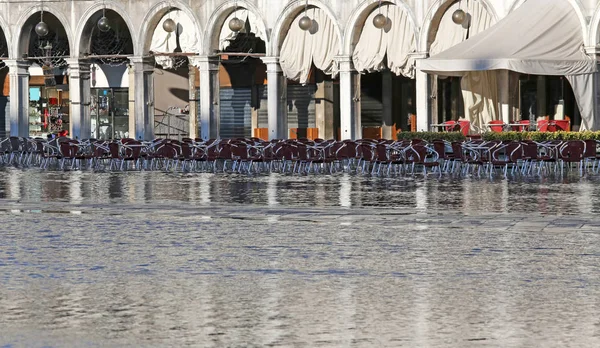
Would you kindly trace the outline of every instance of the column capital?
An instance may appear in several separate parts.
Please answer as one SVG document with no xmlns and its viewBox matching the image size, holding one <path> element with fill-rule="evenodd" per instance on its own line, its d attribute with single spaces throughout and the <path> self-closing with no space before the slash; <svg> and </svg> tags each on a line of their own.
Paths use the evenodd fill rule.
<svg viewBox="0 0 600 348">
<path fill-rule="evenodd" d="M 584 46 L 585 53 L 591 56 L 593 56 L 600 55 L 600 46 L 586 46 L 585 48 Z"/>
<path fill-rule="evenodd" d="M 271 64 L 279 64 L 280 62 L 280 58 L 275 56 L 266 56 L 260 58 L 264 64 L 268 65 Z"/>
<path fill-rule="evenodd" d="M 424 59 L 428 58 L 428 52 L 413 52 L 408 54 L 409 57 L 414 59 L 416 60 L 420 59 Z"/>
<path fill-rule="evenodd" d="M 267 66 L 267 73 L 281 73 L 282 71 L 280 64 L 280 60 L 279 57 L 261 57 L 262 62 Z"/>
<path fill-rule="evenodd" d="M 219 58 L 218 58 L 211 56 L 191 56 L 193 57 L 189 57 L 189 61 L 190 65 L 194 66 L 200 69 L 201 70 L 205 70 L 214 71 L 219 69 Z"/>
<path fill-rule="evenodd" d="M 134 67 L 134 71 L 136 71 L 153 72 L 155 64 L 152 58 L 139 56 L 135 56 L 131 57 L 128 57 L 130 64 Z"/>
<path fill-rule="evenodd" d="M 334 59 L 338 62 L 339 66 L 339 71 L 340 73 L 347 72 L 356 72 L 356 71 L 353 64 L 353 57 L 351 56 L 335 56 Z"/>
<path fill-rule="evenodd" d="M 19 74 L 28 74 L 28 68 L 30 67 L 31 63 L 30 61 L 22 59 L 6 59 L 8 60 L 4 60 L 5 65 L 9 68 L 9 72 Z"/>
</svg>

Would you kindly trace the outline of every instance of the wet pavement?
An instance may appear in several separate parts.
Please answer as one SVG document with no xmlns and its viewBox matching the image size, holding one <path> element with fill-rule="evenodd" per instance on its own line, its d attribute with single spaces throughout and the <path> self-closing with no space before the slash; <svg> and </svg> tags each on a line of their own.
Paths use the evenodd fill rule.
<svg viewBox="0 0 600 348">
<path fill-rule="evenodd" d="M 0 347 L 41 346 L 72 347 L 89 346 L 312 347 L 587 347 L 599 345 L 600 275 L 600 186 L 597 178 L 576 177 L 519 180 L 408 178 L 385 179 L 345 175 L 311 177 L 190 174 L 169 174 L 154 172 L 106 173 L 2 169 L 0 179 Z"/>
</svg>

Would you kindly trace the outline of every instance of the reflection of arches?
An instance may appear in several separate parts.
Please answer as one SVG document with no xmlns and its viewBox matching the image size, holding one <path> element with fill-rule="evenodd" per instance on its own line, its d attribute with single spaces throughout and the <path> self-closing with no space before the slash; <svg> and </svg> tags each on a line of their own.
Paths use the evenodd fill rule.
<svg viewBox="0 0 600 348">
<path fill-rule="evenodd" d="M 281 47 L 289 29 L 294 20 L 303 12 L 305 4 L 305 0 L 293 0 L 284 9 L 278 18 L 273 28 L 271 38 L 270 53 L 268 49 L 267 55 L 272 56 L 278 56 L 280 52 Z M 316 7 L 321 9 L 329 16 L 335 27 L 339 42 L 339 52 L 343 52 L 343 37 L 339 22 L 334 13 L 327 4 L 319 0 L 308 0 L 309 7 Z"/>
<path fill-rule="evenodd" d="M 21 28 L 18 34 L 14 36 L 13 46 L 17 48 L 17 52 L 13 52 L 16 57 L 20 57 L 23 54 L 28 52 L 33 29 L 40 19 L 39 13 L 43 10 L 45 14 L 50 14 L 55 17 L 62 27 L 68 41 L 69 52 L 74 52 L 75 50 L 73 46 L 74 42 L 72 35 L 72 31 L 66 16 L 55 9 L 49 10 L 48 6 L 36 5 L 31 7 L 26 11 L 21 16 L 14 27 L 17 28 Z"/>
<path fill-rule="evenodd" d="M 208 39 L 205 41 L 204 48 L 204 52 L 211 53 L 215 50 L 219 50 L 219 38 L 223 25 L 228 25 L 224 21 L 234 12 L 236 3 L 238 6 L 238 10 L 246 9 L 259 19 L 257 22 L 261 26 L 260 31 L 267 34 L 267 26 L 265 21 L 258 8 L 250 2 L 243 0 L 233 1 L 235 0 L 228 0 L 215 9 L 208 22 L 207 27 L 207 35 Z M 264 40 L 267 46 L 267 52 L 269 45 L 269 37 L 265 37 Z"/>
<path fill-rule="evenodd" d="M 355 46 L 359 39 L 367 19 L 372 12 L 378 7 L 378 3 L 371 0 L 365 0 L 353 12 L 346 26 L 344 37 L 344 54 L 352 55 Z M 416 44 L 419 48 L 419 34 L 416 18 L 410 6 L 408 6 L 403 0 L 389 0 L 382 3 L 382 5 L 387 4 L 394 4 L 402 8 L 408 14 L 414 33 Z"/>
<path fill-rule="evenodd" d="M 140 52 L 136 51 L 137 41 L 133 34 L 135 31 L 132 23 L 127 11 L 118 3 L 111 1 L 103 1 L 90 6 L 84 13 L 76 32 L 75 43 L 77 50 L 73 51 L 73 56 L 78 57 L 83 53 L 88 52 L 92 38 L 92 34 L 97 24 L 97 20 L 101 17 L 102 9 L 105 8 L 115 13 L 126 24 L 133 47 L 133 54 L 137 56 Z"/>
<path fill-rule="evenodd" d="M 197 37 L 199 41 L 198 50 L 202 47 L 202 43 L 204 40 L 203 33 L 201 30 L 200 22 L 194 12 L 190 9 L 188 4 L 180 0 L 171 0 L 169 1 L 162 1 L 153 6 L 143 19 L 137 46 L 136 52 L 141 55 L 148 53 L 151 45 L 154 32 L 155 29 L 163 17 L 171 10 L 180 10 L 186 14 L 194 25 Z"/>
<path fill-rule="evenodd" d="M 436 0 L 430 7 L 425 18 L 420 35 L 418 46 L 420 52 L 428 52 L 431 44 L 435 39 L 440 22 L 445 13 L 450 6 L 459 1 L 460 0 Z M 494 7 L 489 0 L 478 0 L 494 19 L 497 22 L 499 18 L 497 13 Z"/>
</svg>

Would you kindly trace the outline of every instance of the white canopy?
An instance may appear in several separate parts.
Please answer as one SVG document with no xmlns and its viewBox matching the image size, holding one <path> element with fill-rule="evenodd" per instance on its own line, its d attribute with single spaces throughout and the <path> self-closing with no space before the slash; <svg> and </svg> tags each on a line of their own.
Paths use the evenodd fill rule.
<svg viewBox="0 0 600 348">
<path fill-rule="evenodd" d="M 565 75 L 571 83 L 582 115 L 582 130 L 597 128 L 593 116 L 593 100 L 588 90 L 593 88 L 593 79 L 588 76 L 596 71 L 596 62 L 585 54 L 582 29 L 578 16 L 570 4 L 565 0 L 529 0 L 492 27 L 447 50 L 418 63 L 418 68 L 423 71 L 436 74 L 461 76 L 470 71 L 500 70 L 505 69 L 527 74 L 546 75 Z"/>
<path fill-rule="evenodd" d="M 283 43 L 280 54 L 280 63 L 284 76 L 291 80 L 296 80 L 303 84 L 308 82 L 311 66 L 314 62 L 315 67 L 321 70 L 326 74 L 336 77 L 338 70 L 338 65 L 335 57 L 339 51 L 339 38 L 336 31 L 334 22 L 330 18 L 325 11 L 319 8 L 309 8 L 307 12 L 308 17 L 313 19 L 313 27 L 304 32 L 299 26 L 299 21 L 305 15 L 303 13 L 297 16 L 291 25 Z"/>
<path fill-rule="evenodd" d="M 172 10 L 161 19 L 154 31 L 151 44 L 150 50 L 159 53 L 170 53 L 174 52 L 178 45 L 182 52 L 191 53 L 195 53 L 200 52 L 200 41 L 197 35 L 197 30 L 194 23 L 185 12 L 178 10 Z M 174 58 L 166 56 L 155 56 L 156 63 L 167 69 L 173 68 Z M 177 25 L 177 30 L 172 33 L 166 32 L 163 28 L 163 22 L 169 18 L 173 19 Z"/>
<path fill-rule="evenodd" d="M 386 4 L 381 6 L 381 10 L 375 9 L 368 17 L 364 26 L 359 40 L 353 53 L 353 62 L 356 70 L 362 72 L 364 71 L 369 72 L 380 71 L 387 67 L 384 60 L 387 54 L 387 66 L 396 75 L 403 75 L 410 78 L 414 78 L 414 60 L 411 58 L 410 53 L 416 52 L 416 45 L 414 31 L 407 12 L 398 6 L 393 4 Z M 382 29 L 376 28 L 373 24 L 373 18 L 381 12 L 383 14 L 388 17 L 388 24 Z"/>
</svg>

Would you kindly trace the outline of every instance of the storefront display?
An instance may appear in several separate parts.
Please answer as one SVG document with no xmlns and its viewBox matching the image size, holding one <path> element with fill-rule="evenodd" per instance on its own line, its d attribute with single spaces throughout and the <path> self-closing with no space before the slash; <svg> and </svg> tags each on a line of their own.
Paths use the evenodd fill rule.
<svg viewBox="0 0 600 348">
<path fill-rule="evenodd" d="M 29 92 L 29 132 L 31 137 L 45 137 L 49 134 L 55 134 L 69 129 L 69 95 L 68 86 L 62 85 L 53 87 L 37 86 L 31 86 Z"/>
<path fill-rule="evenodd" d="M 92 138 L 99 139 L 120 139 L 129 137 L 129 121 L 128 88 L 103 88 L 101 89 L 91 89 L 91 122 Z"/>
</svg>

